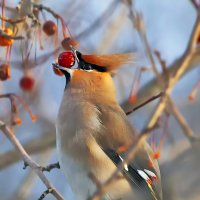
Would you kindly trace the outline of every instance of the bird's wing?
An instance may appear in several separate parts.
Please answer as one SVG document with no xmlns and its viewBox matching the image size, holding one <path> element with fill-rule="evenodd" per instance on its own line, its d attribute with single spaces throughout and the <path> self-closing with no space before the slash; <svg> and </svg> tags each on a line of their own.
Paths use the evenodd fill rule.
<svg viewBox="0 0 200 200">
<path fill-rule="evenodd" d="M 117 165 L 122 162 L 125 155 L 126 155 L 126 151 L 119 152 L 120 147 L 125 147 L 132 143 L 136 136 L 136 132 L 131 125 L 127 117 L 123 111 L 118 104 L 114 103 L 107 106 L 105 105 L 99 105 L 97 106 L 100 112 L 100 116 L 99 117 L 101 121 L 104 126 L 105 133 L 100 135 L 99 138 L 96 138 L 98 143 L 110 159 Z M 141 192 L 144 191 L 145 197 L 149 200 L 158 200 L 162 199 L 160 177 L 160 173 L 158 165 L 156 161 L 152 159 L 152 151 L 148 144 L 144 143 L 139 147 L 135 156 L 133 160 L 127 165 L 125 165 L 123 173 L 126 178 L 134 188 L 138 188 Z M 149 162 L 153 163 L 153 165 L 149 167 Z"/>
</svg>

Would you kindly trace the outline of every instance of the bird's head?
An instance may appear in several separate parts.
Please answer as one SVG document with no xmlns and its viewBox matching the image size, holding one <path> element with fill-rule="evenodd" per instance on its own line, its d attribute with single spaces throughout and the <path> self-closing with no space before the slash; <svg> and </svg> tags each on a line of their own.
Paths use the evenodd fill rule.
<svg viewBox="0 0 200 200">
<path fill-rule="evenodd" d="M 64 74 L 66 79 L 66 83 L 65 90 L 68 91 L 72 91 L 73 93 L 77 93 L 85 95 L 89 95 L 95 97 L 95 95 L 98 96 L 102 96 L 106 99 L 106 96 L 110 98 L 111 97 L 115 98 L 115 89 L 113 81 L 109 70 L 105 67 L 107 66 L 100 66 L 96 64 L 90 63 L 88 62 L 83 58 L 81 53 L 77 51 L 73 51 L 74 57 L 77 62 L 78 66 L 77 68 L 70 68 L 64 67 L 56 64 L 52 65 L 57 69 L 61 70 L 63 74 Z"/>
<path fill-rule="evenodd" d="M 59 56 L 58 60 L 58 64 L 53 64 L 54 67 L 62 71 L 66 78 L 66 83 L 65 90 L 73 90 L 74 94 L 76 92 L 86 94 L 91 94 L 94 96 L 102 96 L 111 98 L 115 98 L 115 89 L 111 74 L 114 70 L 118 69 L 121 65 L 133 63 L 133 59 L 136 55 L 134 53 L 116 54 L 94 55 L 86 55 L 82 54 L 78 51 L 72 47 L 70 52 L 65 52 Z M 72 68 L 76 61 L 79 67 L 76 68 Z"/>
</svg>

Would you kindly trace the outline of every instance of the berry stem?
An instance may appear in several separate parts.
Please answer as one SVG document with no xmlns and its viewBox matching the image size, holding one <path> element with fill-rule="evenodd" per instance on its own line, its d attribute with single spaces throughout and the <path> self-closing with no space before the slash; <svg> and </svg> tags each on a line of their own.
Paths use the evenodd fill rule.
<svg viewBox="0 0 200 200">
<path fill-rule="evenodd" d="M 60 19 L 62 27 L 63 35 L 64 39 L 65 38 L 67 37 L 66 28 L 64 21 L 60 16 L 59 20 Z"/>
<path fill-rule="evenodd" d="M 196 97 L 198 90 L 198 89 L 200 86 L 200 80 L 197 81 L 197 82 L 193 87 L 191 92 L 188 97 L 190 101 L 193 101 Z"/>
<path fill-rule="evenodd" d="M 42 29 L 40 25 L 38 28 L 38 33 L 37 31 L 38 35 L 38 38 L 41 51 L 43 49 L 42 40 L 42 36 L 41 38 L 42 34 Z"/>
<path fill-rule="evenodd" d="M 129 101 L 130 103 L 134 103 L 135 102 L 137 97 L 137 93 L 139 88 L 140 81 L 142 72 L 141 69 L 137 69 L 137 71 L 136 71 L 132 87 L 131 92 L 129 97 Z"/>
<path fill-rule="evenodd" d="M 34 115 L 33 114 L 30 108 L 23 99 L 19 96 L 15 94 L 11 94 L 17 99 L 18 99 L 18 100 L 22 105 L 27 112 L 27 114 L 28 112 L 30 116 L 33 121 L 37 120 L 37 117 Z"/>
<path fill-rule="evenodd" d="M 5 0 L 2 0 L 2 28 L 4 31 L 4 12 Z"/>
</svg>

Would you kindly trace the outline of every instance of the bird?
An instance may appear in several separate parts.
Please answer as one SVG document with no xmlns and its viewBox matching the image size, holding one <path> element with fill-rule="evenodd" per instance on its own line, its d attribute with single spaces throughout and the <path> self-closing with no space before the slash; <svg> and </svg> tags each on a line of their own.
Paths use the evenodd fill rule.
<svg viewBox="0 0 200 200">
<path fill-rule="evenodd" d="M 58 113 L 56 123 L 56 141 L 59 163 L 74 194 L 76 200 L 88 200 L 98 188 L 94 181 L 90 178 L 89 174 L 93 174 L 101 185 L 113 174 L 126 155 L 126 149 L 137 136 L 137 132 L 118 103 L 116 96 L 116 90 L 111 74 L 122 64 L 129 60 L 131 53 L 123 54 L 114 54 L 113 56 L 99 55 L 85 55 L 73 48 L 72 52 L 77 63 L 77 67 L 73 68 L 67 68 L 53 63 L 53 67 L 60 70 L 65 76 L 66 82 L 64 92 Z M 140 146 L 131 162 L 124 164 L 124 168 L 116 179 L 109 186 L 101 197 L 104 200 L 162 200 L 162 191 L 160 173 L 158 163 L 152 158 L 153 153 L 147 142 L 143 142 Z M 152 163 L 151 167 L 148 162 Z"/>
</svg>

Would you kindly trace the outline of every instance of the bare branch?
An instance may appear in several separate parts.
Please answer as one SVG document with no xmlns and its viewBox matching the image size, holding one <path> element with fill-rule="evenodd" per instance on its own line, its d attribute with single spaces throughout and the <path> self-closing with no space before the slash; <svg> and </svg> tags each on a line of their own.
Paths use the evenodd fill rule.
<svg viewBox="0 0 200 200">
<path fill-rule="evenodd" d="M 7 22 L 13 25 L 20 23 L 21 23 L 25 22 L 26 18 L 27 17 L 23 17 L 19 19 L 12 19 L 4 17 L 3 18 L 0 14 L 0 19 L 5 21 L 6 22 Z"/>
<path fill-rule="evenodd" d="M 42 193 L 42 194 L 38 199 L 38 200 L 42 200 L 49 194 L 53 193 L 55 191 L 51 188 L 48 189 Z"/>
<path fill-rule="evenodd" d="M 196 10 L 198 11 L 199 7 L 199 5 L 197 1 L 195 0 L 190 0 Z"/>
<path fill-rule="evenodd" d="M 41 152 L 49 148 L 53 148 L 51 147 L 55 146 L 55 135 L 53 132 L 52 134 L 50 130 L 47 130 L 47 132 L 41 135 L 42 136 L 38 138 L 30 141 L 23 145 L 25 150 L 30 154 L 36 154 Z M 14 150 L 10 150 L 12 151 L 7 152 L 2 155 L 0 155 L 0 170 L 1 170 L 12 164 L 13 164 L 21 159 L 20 155 Z M 45 141 L 44 139 L 45 137 Z"/>
<path fill-rule="evenodd" d="M 170 96 L 168 96 L 168 104 L 171 111 L 174 116 L 180 125 L 183 130 L 183 131 L 186 136 L 190 141 L 194 141 L 194 135 L 192 130 L 187 123 L 184 117 L 182 116 L 174 102 L 172 100 Z M 159 52 L 157 51 L 155 51 L 155 55 L 156 55 L 163 69 L 163 73 L 165 73 L 167 80 L 169 80 L 169 76 L 168 73 L 167 68 L 164 61 L 162 60 Z"/>
<path fill-rule="evenodd" d="M 1 121 L 0 122 L 0 128 L 1 130 L 13 145 L 24 161 L 24 162 L 28 164 L 31 168 L 38 176 L 41 180 L 51 192 L 55 198 L 56 198 L 59 200 L 64 200 L 64 199 L 54 187 L 49 181 L 46 177 L 41 170 L 39 165 L 30 158 L 32 157 L 30 157 L 22 146 L 18 139 L 16 137 L 12 130 L 7 126 L 6 125 L 6 124 Z"/>
<path fill-rule="evenodd" d="M 28 173 L 21 184 L 21 185 L 18 186 L 17 193 L 15 193 L 11 196 L 13 196 L 12 200 L 13 199 L 27 200 L 30 196 L 31 192 L 32 191 L 35 184 L 35 180 L 37 177 L 32 170 L 29 170 Z M 52 151 L 54 150 L 48 149 L 47 150 L 43 152 L 39 155 L 37 157 L 37 163 L 40 163 L 40 165 L 45 166 L 48 161 L 52 155 Z"/>
<path fill-rule="evenodd" d="M 182 129 L 185 135 L 189 140 L 191 142 L 193 142 L 197 140 L 197 136 L 196 138 L 195 136 L 192 129 L 191 128 L 188 124 L 187 122 L 180 112 L 175 104 L 175 102 L 174 104 L 170 98 L 168 102 L 170 106 L 170 108 L 174 116 Z"/>
<path fill-rule="evenodd" d="M 16 11 L 16 8 L 11 7 L 7 6 L 4 7 L 4 8 L 9 11 L 14 12 Z M 2 3 L 0 3 L 0 7 L 2 7 Z"/>
<path fill-rule="evenodd" d="M 5 94 L 0 94 L 0 98 L 8 98 L 10 100 L 11 106 L 11 124 L 13 125 L 20 124 L 22 123 L 20 118 L 19 116 L 18 107 L 17 109 L 16 99 L 19 100 L 19 101 L 22 105 L 26 111 L 27 112 L 28 112 L 30 116 L 33 121 L 37 120 L 37 117 L 34 115 L 33 115 L 31 110 L 25 101 L 19 96 L 13 93 L 7 93 Z"/>
<path fill-rule="evenodd" d="M 121 1 L 122 0 L 114 0 L 108 7 L 104 12 L 105 13 L 102 13 L 100 17 L 95 20 L 90 26 L 80 33 L 75 36 L 75 38 L 80 39 L 84 38 L 86 35 L 87 37 L 94 33 L 94 30 L 98 28 L 103 23 L 105 23 L 106 19 L 110 17 L 110 15 L 112 15 L 116 9 L 118 5 Z"/>
<path fill-rule="evenodd" d="M 170 78 L 170 77 L 166 64 L 165 60 L 163 60 L 161 56 L 159 51 L 155 50 L 154 53 L 156 56 L 162 68 L 162 71 L 165 79 L 167 83 L 168 83 L 168 82 Z M 166 84 L 165 81 L 162 79 L 162 80 L 166 86 Z M 162 75 L 161 76 L 162 78 Z"/>
<path fill-rule="evenodd" d="M 101 187 L 101 183 L 100 182 L 93 173 L 89 173 L 88 176 L 93 182 L 96 186 L 97 188 Z"/>
<path fill-rule="evenodd" d="M 193 48 L 196 41 L 195 39 L 197 38 L 197 32 L 199 32 L 200 26 L 199 19 L 199 15 L 196 20 L 195 26 L 194 26 L 190 41 L 188 45 L 188 47 L 185 52 L 182 59 L 178 69 L 174 75 L 169 81 L 168 87 L 166 88 L 165 92 L 165 96 L 162 97 L 160 102 L 156 108 L 147 125 L 147 129 L 151 129 L 156 124 L 158 120 L 165 108 L 168 97 L 170 94 L 174 86 L 186 69 L 187 69 L 189 61 L 191 60 L 193 51 L 194 51 L 194 48 Z"/>
<path fill-rule="evenodd" d="M 57 169 L 55 168 L 60 169 L 60 165 L 58 161 L 57 163 L 54 163 L 49 165 L 45 167 L 41 167 L 41 170 L 44 172 L 45 171 L 49 172 L 53 169 Z"/>
<path fill-rule="evenodd" d="M 34 8 L 36 8 L 41 11 L 44 10 L 45 10 L 53 15 L 53 17 L 58 18 L 60 18 L 60 16 L 52 10 L 52 9 L 41 4 L 37 4 L 33 3 Z"/>
<path fill-rule="evenodd" d="M 128 115 L 137 110 L 149 103 L 162 96 L 163 94 L 163 92 L 160 92 L 159 94 L 152 97 L 146 101 L 142 103 L 136 107 L 134 108 L 130 111 L 126 112 L 126 115 Z"/>
<path fill-rule="evenodd" d="M 8 39 L 13 40 L 11 39 L 16 40 L 21 40 L 25 38 L 22 36 L 15 36 L 7 35 L 4 31 L 0 29 L 0 35 L 5 38 Z"/>
<path fill-rule="evenodd" d="M 195 47 L 195 44 L 199 30 L 200 25 L 199 24 L 199 15 L 197 18 L 194 26 L 192 36 L 191 34 L 192 40 L 191 38 L 189 45 L 188 43 L 188 47 L 183 55 L 179 58 L 167 69 L 169 69 L 168 71 L 171 77 L 174 73 L 176 73 L 180 66 L 184 65 L 184 69 L 178 72 L 181 72 L 175 76 L 179 75 L 178 76 L 178 80 L 179 79 L 185 74 L 189 71 L 196 67 L 199 62 L 200 64 L 200 54 L 199 56 L 200 49 L 198 48 L 194 48 L 191 50 L 190 46 Z M 138 94 L 138 97 L 136 102 L 134 102 L 134 106 L 136 106 L 140 103 L 138 102 L 144 101 L 147 97 L 155 95 L 155 94 L 160 92 L 160 87 L 157 83 L 157 79 L 155 78 L 143 86 L 140 90 Z M 121 105 L 125 112 L 126 112 L 132 109 L 133 105 L 128 101 L 127 100 Z M 177 81 L 176 78 L 173 80 L 176 80 L 173 84 Z M 162 79 L 166 82 L 168 80 Z M 164 75 L 160 75 L 163 77 L 164 77 Z"/>
</svg>

